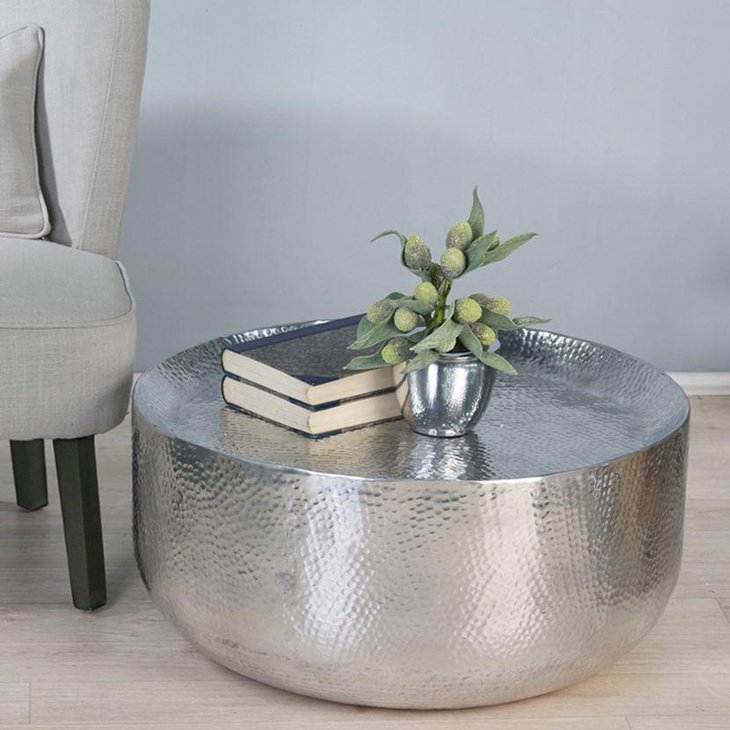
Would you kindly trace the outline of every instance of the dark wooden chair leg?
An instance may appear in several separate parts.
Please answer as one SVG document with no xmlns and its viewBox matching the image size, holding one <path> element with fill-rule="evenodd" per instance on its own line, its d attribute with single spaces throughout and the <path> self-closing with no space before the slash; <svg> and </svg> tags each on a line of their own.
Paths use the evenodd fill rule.
<svg viewBox="0 0 730 730">
<path fill-rule="evenodd" d="M 53 441 L 73 602 L 78 609 L 92 610 L 106 604 L 105 572 L 98 486 L 93 436 L 75 439 L 57 439 Z"/>
<path fill-rule="evenodd" d="M 12 461 L 17 503 L 21 508 L 28 510 L 36 510 L 46 506 L 48 502 L 44 443 L 42 439 L 25 441 L 10 441 L 11 455 Z"/>
</svg>

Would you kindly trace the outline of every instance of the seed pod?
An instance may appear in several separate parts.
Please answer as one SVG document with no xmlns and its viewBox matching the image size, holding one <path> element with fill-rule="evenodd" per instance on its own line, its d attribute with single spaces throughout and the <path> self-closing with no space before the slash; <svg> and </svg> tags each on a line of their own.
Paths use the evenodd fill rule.
<svg viewBox="0 0 730 730">
<path fill-rule="evenodd" d="M 414 298 L 419 301 L 423 302 L 435 307 L 438 302 L 438 292 L 434 284 L 430 282 L 421 282 L 416 288 L 414 292 Z"/>
<path fill-rule="evenodd" d="M 409 332 L 417 326 L 418 322 L 418 317 L 416 313 L 411 310 L 404 307 L 400 307 L 396 309 L 394 316 L 394 324 L 397 329 L 402 332 Z"/>
<path fill-rule="evenodd" d="M 411 343 L 406 337 L 397 337 L 388 341 L 381 353 L 383 360 L 387 363 L 393 365 L 400 363 L 406 360 L 410 357 L 411 353 L 410 349 Z"/>
<path fill-rule="evenodd" d="M 418 236 L 412 236 L 407 239 L 404 249 L 404 261 L 407 267 L 414 271 L 421 271 L 429 268 L 432 260 L 431 252 L 423 239 Z"/>
<path fill-rule="evenodd" d="M 448 278 L 452 279 L 456 278 L 463 272 L 466 267 L 466 259 L 464 254 L 460 249 L 454 248 L 448 248 L 441 257 L 441 266 L 444 273 Z"/>
<path fill-rule="evenodd" d="M 442 345 L 436 348 L 439 353 L 445 353 L 449 352 L 455 348 L 457 342 L 455 338 L 446 342 Z"/>
<path fill-rule="evenodd" d="M 471 226 L 468 221 L 460 221 L 452 226 L 448 232 L 446 238 L 446 246 L 449 248 L 457 248 L 463 251 L 470 245 L 473 239 L 473 232 Z"/>
<path fill-rule="evenodd" d="M 504 315 L 506 316 L 510 314 L 511 310 L 511 303 L 507 298 L 499 296 L 497 297 L 489 297 L 485 307 L 490 311 L 496 314 Z"/>
<path fill-rule="evenodd" d="M 499 246 L 501 242 L 499 236 L 497 235 L 496 234 L 491 244 L 488 249 L 488 251 L 492 251 L 493 250 Z"/>
<path fill-rule="evenodd" d="M 476 322 L 482 317 L 482 309 L 478 302 L 473 299 L 467 297 L 456 300 L 455 313 L 457 321 L 467 324 Z"/>
<path fill-rule="evenodd" d="M 492 328 L 482 323 L 477 322 L 470 324 L 470 327 L 481 343 L 483 345 L 488 347 L 497 341 L 497 334 Z"/>
<path fill-rule="evenodd" d="M 487 306 L 490 298 L 487 294 L 481 293 L 474 293 L 469 295 L 469 298 L 477 302 L 483 309 L 487 309 Z"/>
<path fill-rule="evenodd" d="M 373 324 L 378 324 L 384 322 L 389 319 L 395 310 L 396 306 L 390 299 L 382 299 L 372 305 L 368 310 L 366 316 L 367 320 Z"/>
</svg>

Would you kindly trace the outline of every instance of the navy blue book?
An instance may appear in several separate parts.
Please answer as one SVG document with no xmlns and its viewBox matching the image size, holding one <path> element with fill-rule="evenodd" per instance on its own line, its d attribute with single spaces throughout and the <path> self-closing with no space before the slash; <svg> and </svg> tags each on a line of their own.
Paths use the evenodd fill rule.
<svg viewBox="0 0 730 730">
<path fill-rule="evenodd" d="M 392 369 L 388 367 L 353 373 L 342 369 L 354 355 L 346 346 L 355 340 L 356 327 L 363 315 L 355 316 L 325 322 L 263 338 L 229 345 L 222 353 L 223 372 L 240 380 L 310 408 L 368 396 L 385 391 L 392 391 L 394 387 Z M 232 404 L 244 408 L 237 402 Z"/>
</svg>

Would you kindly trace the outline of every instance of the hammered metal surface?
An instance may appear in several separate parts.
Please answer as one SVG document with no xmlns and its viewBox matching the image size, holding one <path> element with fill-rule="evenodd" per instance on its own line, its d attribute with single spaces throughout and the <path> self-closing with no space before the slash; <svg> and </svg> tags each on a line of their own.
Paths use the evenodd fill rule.
<svg viewBox="0 0 730 730">
<path fill-rule="evenodd" d="M 395 392 L 404 419 L 411 429 L 417 433 L 434 437 L 451 437 L 462 436 L 471 431 L 480 420 L 490 397 L 496 377 L 497 371 L 484 365 L 471 353 L 447 353 L 439 356 L 436 361 L 424 368 L 403 374 L 396 369 L 393 376 L 396 381 L 400 380 Z"/>
<path fill-rule="evenodd" d="M 560 688 L 600 670 L 634 645 L 658 619 L 675 582 L 680 563 L 689 408 L 681 389 L 656 369 L 608 347 L 545 332 L 522 330 L 505 339 L 503 350 L 521 373 L 515 377 L 499 376 L 485 417 L 473 433 L 455 440 L 417 436 L 401 420 L 316 441 L 225 408 L 220 398 L 220 352 L 230 338 L 215 340 L 174 356 L 141 377 L 134 392 L 134 490 L 136 551 L 141 574 L 155 601 L 195 646 L 216 660 L 252 678 L 296 692 L 348 703 L 411 708 L 462 707 L 510 701 Z M 274 328 L 232 336 L 245 339 L 279 331 Z"/>
</svg>

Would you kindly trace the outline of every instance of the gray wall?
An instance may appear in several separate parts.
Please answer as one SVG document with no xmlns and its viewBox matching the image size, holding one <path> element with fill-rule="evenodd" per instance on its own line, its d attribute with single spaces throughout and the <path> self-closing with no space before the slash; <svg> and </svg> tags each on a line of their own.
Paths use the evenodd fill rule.
<svg viewBox="0 0 730 730">
<path fill-rule="evenodd" d="M 730 44 L 730 3 L 725 0 L 208 0 L 154 0 L 148 67 L 122 256 L 128 266 L 140 308 L 139 367 L 144 369 L 167 355 L 208 338 L 246 327 L 356 312 L 394 288 L 408 289 L 417 282 L 399 266 L 396 240 L 367 243 L 373 234 L 391 226 L 422 235 L 439 249 L 447 227 L 468 213 L 471 185 L 480 183 L 489 225 L 508 235 L 535 229 L 542 236 L 509 259 L 469 277 L 459 291 L 483 290 L 512 297 L 517 313 L 551 315 L 553 329 L 601 341 L 633 352 L 668 370 L 730 370 L 730 341 L 726 325 L 730 307 Z"/>
</svg>

